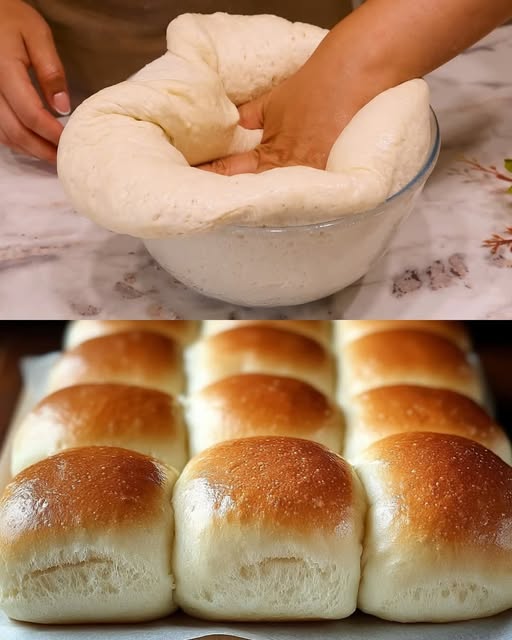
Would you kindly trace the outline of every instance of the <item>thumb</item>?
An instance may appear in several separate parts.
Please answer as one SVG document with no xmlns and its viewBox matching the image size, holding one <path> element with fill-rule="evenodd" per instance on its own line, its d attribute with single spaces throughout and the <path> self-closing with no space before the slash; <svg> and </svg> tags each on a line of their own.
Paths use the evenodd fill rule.
<svg viewBox="0 0 512 640">
<path fill-rule="evenodd" d="M 245 153 L 228 156 L 198 166 L 197 168 L 227 176 L 229 176 L 246 173 L 255 173 L 258 167 L 259 161 L 259 154 L 257 149 Z"/>
<path fill-rule="evenodd" d="M 238 108 L 240 120 L 239 125 L 247 129 L 262 129 L 264 126 L 264 113 L 268 99 L 270 93 L 267 93 L 251 101 L 241 105 Z"/>
<path fill-rule="evenodd" d="M 61 115 L 69 115 L 71 107 L 64 69 L 56 49 L 51 30 L 45 22 L 39 28 L 23 33 L 24 41 L 30 61 L 48 105 Z"/>
</svg>

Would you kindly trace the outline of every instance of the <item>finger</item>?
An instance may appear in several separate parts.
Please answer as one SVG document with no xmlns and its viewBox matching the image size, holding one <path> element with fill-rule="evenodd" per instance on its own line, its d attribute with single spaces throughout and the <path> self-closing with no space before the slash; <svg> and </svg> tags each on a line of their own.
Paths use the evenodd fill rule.
<svg viewBox="0 0 512 640">
<path fill-rule="evenodd" d="M 255 173 L 258 167 L 259 157 L 258 149 L 241 154 L 237 154 L 218 159 L 212 162 L 199 165 L 198 168 L 204 170 L 227 176 L 229 176 L 246 173 Z"/>
<path fill-rule="evenodd" d="M 58 142 L 63 129 L 62 125 L 46 110 L 40 98 L 32 84 L 25 66 L 21 60 L 15 60 L 10 63 L 10 70 L 9 77 L 5 77 L 3 69 L 0 73 L 0 85 L 2 89 L 3 96 L 24 127 L 56 146 Z"/>
<path fill-rule="evenodd" d="M 3 135 L 6 141 L 7 146 L 18 151 L 34 157 L 54 163 L 56 162 L 56 146 L 38 136 L 23 125 L 4 98 L 0 95 L 0 119 Z"/>
<path fill-rule="evenodd" d="M 57 52 L 51 31 L 45 22 L 41 26 L 24 35 L 24 42 L 30 61 L 47 102 L 59 115 L 69 115 L 71 108 L 64 68 Z"/>
<path fill-rule="evenodd" d="M 240 118 L 239 125 L 247 129 L 262 129 L 264 121 L 264 112 L 269 94 L 265 94 L 259 98 L 241 105 L 238 108 Z"/>
</svg>

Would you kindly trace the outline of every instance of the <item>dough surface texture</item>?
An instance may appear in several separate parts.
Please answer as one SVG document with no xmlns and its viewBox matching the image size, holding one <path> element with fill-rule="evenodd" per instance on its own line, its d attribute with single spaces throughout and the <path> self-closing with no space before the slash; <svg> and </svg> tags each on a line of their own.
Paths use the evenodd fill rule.
<svg viewBox="0 0 512 640">
<path fill-rule="evenodd" d="M 412 80 L 377 96 L 353 118 L 331 149 L 326 171 L 300 166 L 274 169 L 263 173 L 227 177 L 198 169 L 194 165 L 255 147 L 261 140 L 262 131 L 249 131 L 238 126 L 238 105 L 258 96 L 294 73 L 310 56 L 328 31 L 310 25 L 290 22 L 272 15 L 240 16 L 218 13 L 209 15 L 184 14 L 170 23 L 167 33 L 168 51 L 126 81 L 105 89 L 89 98 L 74 112 L 64 130 L 58 152 L 58 174 L 75 210 L 111 230 L 147 239 L 179 235 L 227 224 L 287 226 L 325 221 L 373 208 L 404 187 L 423 166 L 430 147 L 429 92 L 424 80 Z"/>
</svg>

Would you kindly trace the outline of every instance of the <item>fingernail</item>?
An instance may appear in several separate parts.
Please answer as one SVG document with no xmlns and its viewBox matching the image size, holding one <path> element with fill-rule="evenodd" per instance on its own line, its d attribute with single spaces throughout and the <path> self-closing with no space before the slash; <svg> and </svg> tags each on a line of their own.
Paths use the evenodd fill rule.
<svg viewBox="0 0 512 640">
<path fill-rule="evenodd" d="M 70 101 L 68 96 L 66 92 L 59 92 L 53 96 L 53 105 L 55 109 L 59 114 L 64 116 L 70 114 L 71 110 Z"/>
</svg>

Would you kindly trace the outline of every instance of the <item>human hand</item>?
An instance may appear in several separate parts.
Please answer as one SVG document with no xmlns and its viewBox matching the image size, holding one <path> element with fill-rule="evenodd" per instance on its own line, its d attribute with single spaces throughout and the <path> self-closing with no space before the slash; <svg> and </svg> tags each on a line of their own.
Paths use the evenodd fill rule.
<svg viewBox="0 0 512 640">
<path fill-rule="evenodd" d="M 257 173 L 278 167 L 302 165 L 324 170 L 329 154 L 336 139 L 358 110 L 382 90 L 381 83 L 372 69 L 367 69 L 364 64 L 346 63 L 346 51 L 340 49 L 335 33 L 331 32 L 309 59 L 297 72 L 263 96 L 239 107 L 240 125 L 248 129 L 263 129 L 262 143 L 252 151 L 219 159 L 203 164 L 199 168 L 226 175 L 245 173 Z"/>
<path fill-rule="evenodd" d="M 311 58 L 311 63 L 307 63 L 299 71 L 266 94 L 255 100 L 239 107 L 240 125 L 248 129 L 263 129 L 262 143 L 252 151 L 223 158 L 201 165 L 199 168 L 226 175 L 245 173 L 257 173 L 277 167 L 303 165 L 325 170 L 329 153 L 337 137 L 361 105 L 355 96 L 345 96 L 342 84 L 331 77 L 329 68 L 325 68 L 318 73 L 318 64 Z"/>
<path fill-rule="evenodd" d="M 337 137 L 359 109 L 381 92 L 408 80 L 423 76 L 449 60 L 512 16 L 511 0 L 495 0 L 491 3 L 474 0 L 432 0 L 413 3 L 408 0 L 367 0 L 361 6 L 331 30 L 314 53 L 300 70 L 266 95 L 239 108 L 241 125 L 247 128 L 263 128 L 263 141 L 254 151 L 219 159 L 199 167 L 225 175 L 264 171 L 275 167 L 301 165 L 324 169 L 331 148 Z"/>
<path fill-rule="evenodd" d="M 63 66 L 58 56 L 49 26 L 35 10 L 20 0 L 0 0 L 0 142 L 14 150 L 52 162 L 56 162 L 56 149 L 63 127 L 45 107 L 31 82 L 28 71 L 32 67 L 43 94 L 49 106 L 63 116 L 71 111 Z"/>
</svg>

